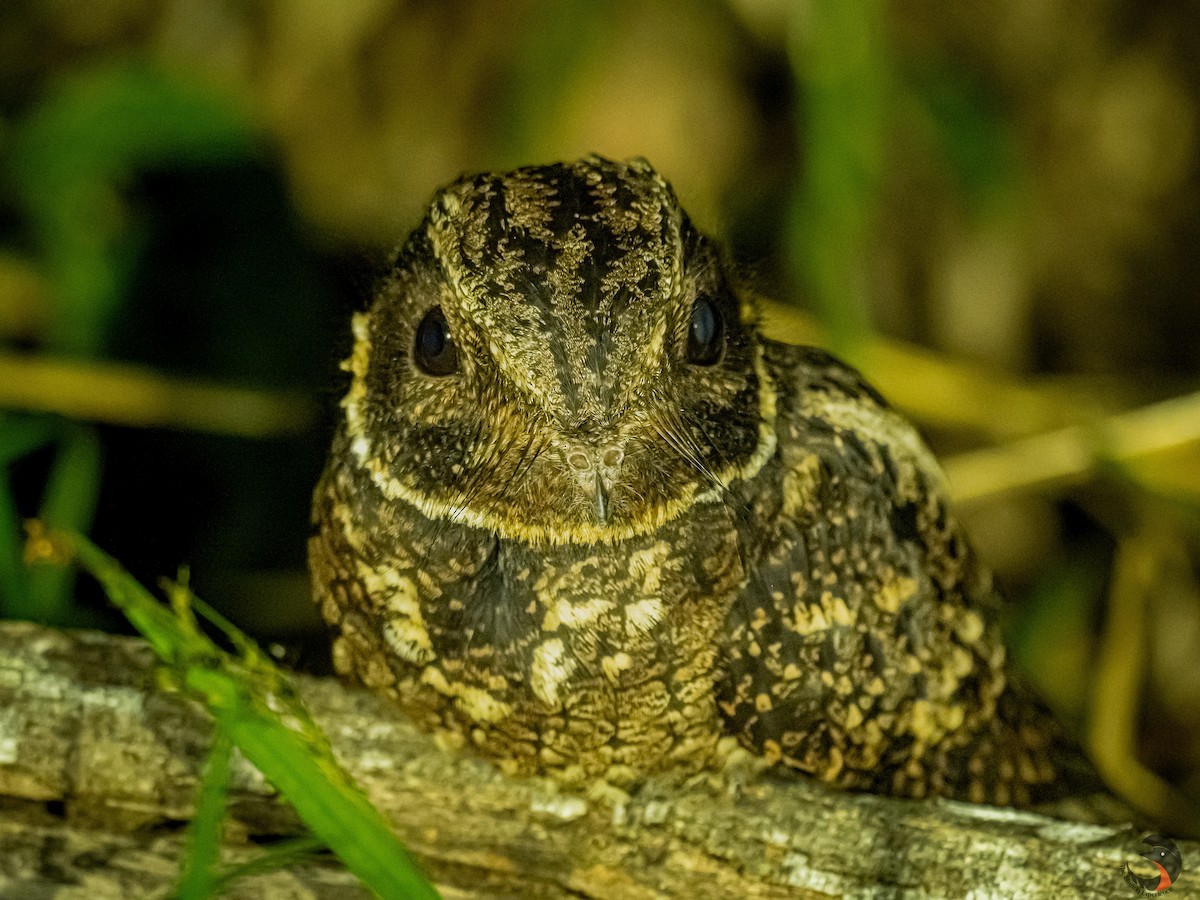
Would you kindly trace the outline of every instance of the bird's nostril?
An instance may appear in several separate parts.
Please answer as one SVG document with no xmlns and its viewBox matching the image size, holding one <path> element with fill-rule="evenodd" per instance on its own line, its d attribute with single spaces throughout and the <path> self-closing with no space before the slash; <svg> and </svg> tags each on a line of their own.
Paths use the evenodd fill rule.
<svg viewBox="0 0 1200 900">
<path fill-rule="evenodd" d="M 623 452 L 620 448 L 614 447 L 605 451 L 602 458 L 602 462 L 605 467 L 615 467 L 619 465 L 623 459 Z"/>
<path fill-rule="evenodd" d="M 590 462 L 587 455 L 583 451 L 576 450 L 568 454 L 567 459 L 568 463 L 573 467 L 579 470 L 587 470 L 590 466 Z"/>
</svg>

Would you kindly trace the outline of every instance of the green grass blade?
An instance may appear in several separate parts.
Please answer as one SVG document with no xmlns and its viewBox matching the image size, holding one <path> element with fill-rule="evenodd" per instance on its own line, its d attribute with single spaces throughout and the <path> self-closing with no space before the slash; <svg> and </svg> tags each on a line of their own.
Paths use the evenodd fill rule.
<svg viewBox="0 0 1200 900">
<path fill-rule="evenodd" d="M 437 892 L 420 874 L 381 816 L 330 758 L 324 759 L 278 720 L 273 721 L 245 708 L 220 714 L 217 720 L 229 733 L 248 760 L 255 764 L 292 804 L 300 816 L 319 838 L 363 881 L 383 897 L 426 899 L 438 898 Z"/>
<path fill-rule="evenodd" d="M 56 532 L 48 535 L 34 527 L 32 540 L 75 558 L 101 583 L 112 602 L 120 608 L 165 662 L 184 691 L 205 703 L 222 731 L 295 808 L 310 830 L 374 891 L 383 897 L 431 900 L 439 895 L 420 873 L 379 812 L 370 803 L 336 761 L 322 735 L 309 733 L 311 718 L 282 673 L 259 651 L 249 661 L 224 652 L 196 628 L 190 616 L 180 617 L 161 604 L 119 564 L 81 535 Z"/>
<path fill-rule="evenodd" d="M 175 900 L 204 900 L 217 894 L 219 854 L 230 769 L 232 745 L 227 732 L 217 728 L 200 786 L 195 814 L 189 828 L 189 841 L 183 870 L 175 891 Z"/>
<path fill-rule="evenodd" d="M 242 864 L 229 867 L 219 878 L 216 886 L 219 891 L 238 878 L 267 873 L 281 869 L 327 849 L 324 842 L 310 835 L 306 835 L 274 844 L 257 858 Z"/>
</svg>

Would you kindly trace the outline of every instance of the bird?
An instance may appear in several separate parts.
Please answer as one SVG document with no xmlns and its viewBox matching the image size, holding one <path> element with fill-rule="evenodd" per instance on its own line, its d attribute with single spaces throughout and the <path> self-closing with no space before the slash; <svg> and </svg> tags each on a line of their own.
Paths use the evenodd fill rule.
<svg viewBox="0 0 1200 900">
<path fill-rule="evenodd" d="M 1125 881 L 1136 890 L 1148 894 L 1168 891 L 1178 878 L 1182 870 L 1182 857 L 1176 845 L 1170 839 L 1158 834 L 1152 834 L 1143 838 L 1142 843 L 1151 848 L 1138 855 L 1154 864 L 1158 872 L 1151 876 L 1139 876 L 1130 869 L 1128 863 L 1124 864 L 1123 871 Z"/>
<path fill-rule="evenodd" d="M 701 772 L 720 767 L 731 743 L 774 770 L 803 773 L 834 787 L 916 798 L 935 795 L 1003 805 L 1027 805 L 1056 794 L 1062 731 L 1015 675 L 1000 634 L 997 591 L 955 516 L 940 467 L 915 428 L 852 368 L 823 350 L 764 338 L 754 302 L 718 244 L 695 228 L 669 183 L 646 161 L 593 157 L 463 177 L 437 192 L 421 223 L 400 246 L 364 310 L 353 314 L 346 389 L 326 467 L 315 490 L 309 558 L 316 602 L 331 631 L 335 670 L 392 698 L 403 713 L 447 745 L 485 757 L 509 775 L 546 775 L 568 784 L 627 783 L 664 771 Z"/>
</svg>

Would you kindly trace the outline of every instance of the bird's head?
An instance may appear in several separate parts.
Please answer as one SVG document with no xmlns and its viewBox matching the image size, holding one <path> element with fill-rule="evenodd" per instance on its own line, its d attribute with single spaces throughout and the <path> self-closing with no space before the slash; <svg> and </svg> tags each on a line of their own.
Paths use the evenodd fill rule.
<svg viewBox="0 0 1200 900">
<path fill-rule="evenodd" d="M 620 164 L 593 156 L 578 162 L 463 178 L 437 194 L 422 225 L 410 236 L 367 313 L 356 317 L 351 389 L 343 402 L 352 452 L 387 497 L 408 501 L 433 519 L 461 522 L 528 542 L 575 543 L 618 540 L 650 531 L 761 467 L 774 445 L 774 399 L 749 311 L 738 299 L 714 245 L 695 230 L 668 184 L 643 160 Z"/>
</svg>

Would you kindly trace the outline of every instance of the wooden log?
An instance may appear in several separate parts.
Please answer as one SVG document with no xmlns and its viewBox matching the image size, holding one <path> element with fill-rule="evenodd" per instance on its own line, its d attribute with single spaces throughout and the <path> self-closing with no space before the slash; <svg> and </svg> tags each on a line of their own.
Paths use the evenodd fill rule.
<svg viewBox="0 0 1200 900">
<path fill-rule="evenodd" d="M 708 779 L 654 778 L 616 806 L 571 793 L 544 779 L 509 780 L 484 762 L 440 750 L 382 699 L 331 680 L 296 676 L 297 686 L 348 770 L 388 818 L 445 897 L 603 898 L 962 897 L 1114 897 L 1128 892 L 1119 869 L 1136 858 L 1141 834 L 1131 827 L 1086 825 L 1030 813 L 937 800 L 921 802 L 833 792 L 805 779 L 761 776 L 733 791 Z M 112 898 L 164 896 L 174 882 L 211 726 L 204 711 L 161 686 L 152 652 L 139 640 L 94 633 L 56 631 L 25 623 L 0 622 L 0 898 Z M 299 822 L 257 771 L 237 757 L 225 841 L 228 862 L 251 858 L 260 842 L 300 832 Z M 281 872 L 236 881 L 231 897 L 370 896 L 333 859 L 313 859 Z M 1189 862 L 1200 865 L 1200 844 L 1178 840 L 1184 863 L 1182 892 L 1188 888 Z"/>
</svg>

